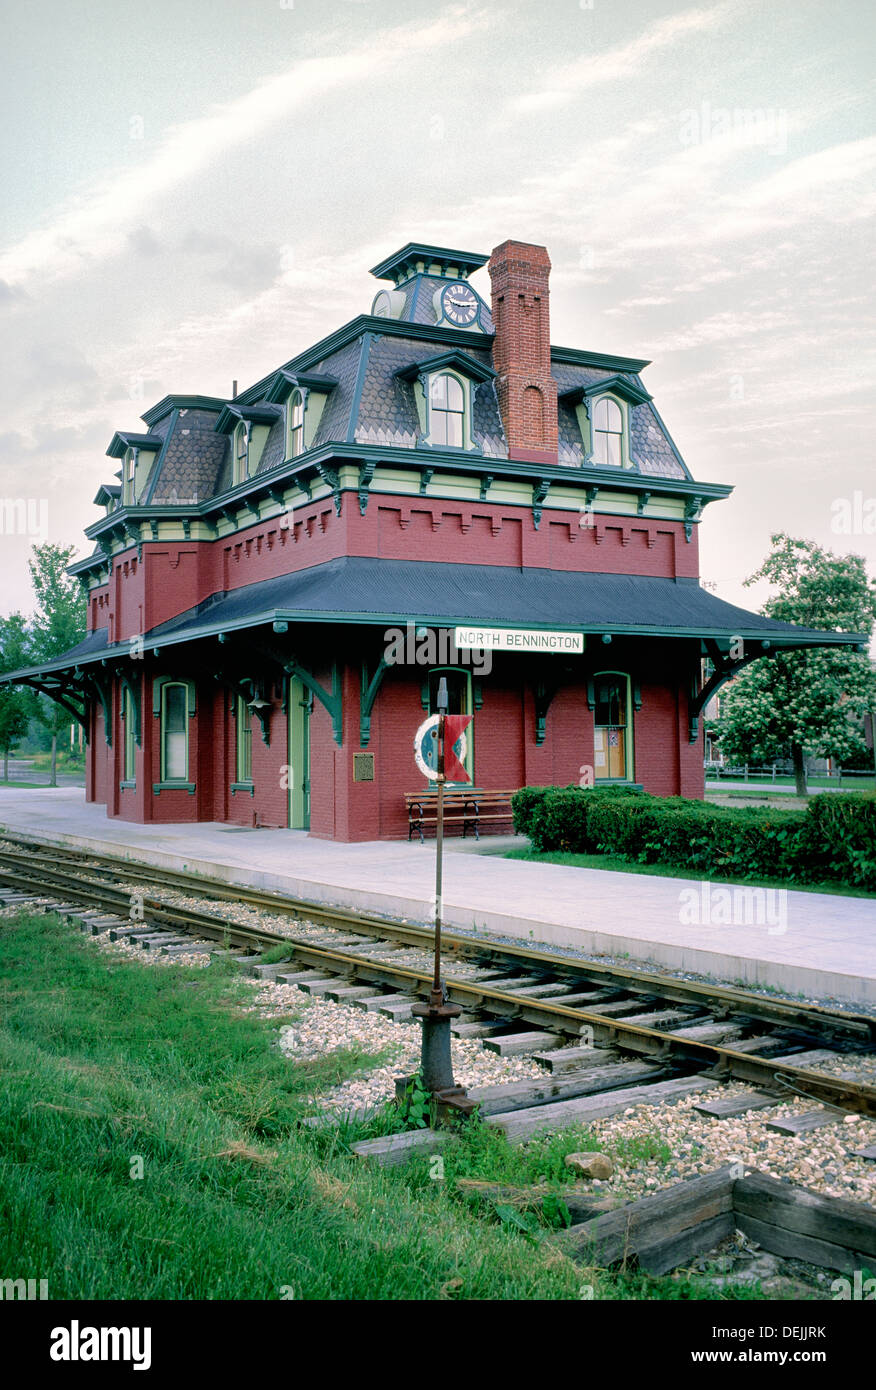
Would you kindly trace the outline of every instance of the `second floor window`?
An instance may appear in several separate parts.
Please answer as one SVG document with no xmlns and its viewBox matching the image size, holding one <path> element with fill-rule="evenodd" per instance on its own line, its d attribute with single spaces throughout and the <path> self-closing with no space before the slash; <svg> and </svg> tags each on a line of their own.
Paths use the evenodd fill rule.
<svg viewBox="0 0 876 1390">
<path fill-rule="evenodd" d="M 430 385 L 430 437 L 434 444 L 462 448 L 464 444 L 464 429 L 465 397 L 462 385 L 456 377 L 445 372 L 432 378 Z"/>
<path fill-rule="evenodd" d="M 242 423 L 237 427 L 234 437 L 234 475 L 233 480 L 234 484 L 242 482 L 248 477 L 248 439 L 246 425 Z"/>
<path fill-rule="evenodd" d="M 123 505 L 133 505 L 135 498 L 135 486 L 136 452 L 133 448 L 128 448 L 124 455 L 122 501 Z"/>
<path fill-rule="evenodd" d="M 621 409 L 615 401 L 606 396 L 596 401 L 593 412 L 593 463 L 602 466 L 622 466 L 623 460 L 622 450 L 623 420 Z"/>
<path fill-rule="evenodd" d="M 289 403 L 289 457 L 296 457 L 304 452 L 304 399 L 303 394 L 299 389 L 292 393 Z"/>
</svg>

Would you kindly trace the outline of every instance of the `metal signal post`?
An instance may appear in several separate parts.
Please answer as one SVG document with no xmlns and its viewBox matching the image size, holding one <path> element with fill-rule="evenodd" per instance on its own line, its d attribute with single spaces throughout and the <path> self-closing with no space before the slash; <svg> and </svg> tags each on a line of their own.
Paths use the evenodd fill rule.
<svg viewBox="0 0 876 1390">
<path fill-rule="evenodd" d="M 421 1073 L 424 1089 L 432 1094 L 437 1104 L 440 1115 L 443 1108 L 469 1114 L 475 1106 L 467 1100 L 465 1090 L 455 1083 L 452 1067 L 450 1026 L 452 1019 L 459 1017 L 462 1009 L 446 1001 L 441 976 L 441 931 L 443 874 L 444 794 L 446 779 L 447 681 L 441 676 L 437 697 L 438 715 L 436 749 L 437 794 L 436 803 L 436 872 L 433 981 L 428 1004 L 414 1004 L 411 1014 L 421 1020 L 422 1032 Z"/>
</svg>

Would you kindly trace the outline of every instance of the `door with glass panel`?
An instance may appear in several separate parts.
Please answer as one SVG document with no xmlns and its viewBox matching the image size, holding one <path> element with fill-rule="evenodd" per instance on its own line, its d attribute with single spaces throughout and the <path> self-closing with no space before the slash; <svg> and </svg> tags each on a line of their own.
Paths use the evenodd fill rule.
<svg viewBox="0 0 876 1390">
<path fill-rule="evenodd" d="M 628 780 L 631 775 L 628 721 L 627 679 L 624 675 L 609 674 L 595 677 L 594 748 L 594 780 Z"/>
</svg>

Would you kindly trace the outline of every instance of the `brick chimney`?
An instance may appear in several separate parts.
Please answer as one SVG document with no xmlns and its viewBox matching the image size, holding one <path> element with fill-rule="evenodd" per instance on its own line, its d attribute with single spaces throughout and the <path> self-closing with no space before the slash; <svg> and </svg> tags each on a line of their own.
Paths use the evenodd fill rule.
<svg viewBox="0 0 876 1390">
<path fill-rule="evenodd" d="M 551 375 L 550 352 L 549 293 L 550 260 L 545 247 L 508 240 L 493 250 L 488 265 L 492 288 L 492 314 L 495 332 L 493 355 L 500 409 L 511 459 L 556 464 L 558 459 L 557 385 Z"/>
</svg>

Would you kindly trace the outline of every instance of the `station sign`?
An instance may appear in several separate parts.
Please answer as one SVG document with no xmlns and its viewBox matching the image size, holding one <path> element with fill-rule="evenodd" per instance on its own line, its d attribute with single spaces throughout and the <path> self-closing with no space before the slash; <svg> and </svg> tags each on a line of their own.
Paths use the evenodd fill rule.
<svg viewBox="0 0 876 1390">
<path fill-rule="evenodd" d="M 529 652 L 566 655 L 584 653 L 584 633 L 538 630 L 526 630 L 477 625 L 455 627 L 454 640 L 457 649 L 474 648 L 514 652 Z"/>
</svg>

